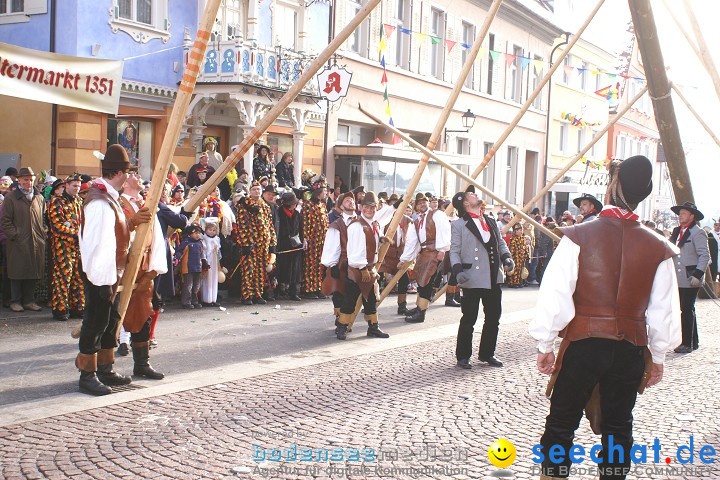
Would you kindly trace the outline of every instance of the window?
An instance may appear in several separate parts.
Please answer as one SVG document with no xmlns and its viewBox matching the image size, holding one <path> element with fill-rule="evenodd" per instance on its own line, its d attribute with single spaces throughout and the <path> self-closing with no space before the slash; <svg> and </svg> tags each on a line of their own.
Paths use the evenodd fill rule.
<svg viewBox="0 0 720 480">
<path fill-rule="evenodd" d="M 564 84 L 569 85 L 570 81 L 570 75 L 568 71 L 569 69 L 564 67 L 569 67 L 572 66 L 572 62 L 571 55 L 569 54 L 564 58 L 563 62 L 564 68 L 563 66 L 563 75 L 562 79 Z"/>
<path fill-rule="evenodd" d="M 470 45 L 474 44 L 475 34 L 475 26 L 463 21 L 462 24 L 462 33 L 463 43 Z M 464 85 L 472 90 L 474 83 L 474 67 L 470 72 L 466 80 Z M 469 53 L 469 49 L 462 48 L 462 60 L 463 66 L 467 59 Z"/>
<path fill-rule="evenodd" d="M 140 43 L 145 43 L 152 39 L 160 38 L 166 44 L 170 37 L 170 25 L 168 13 L 168 0 L 113 0 L 113 7 L 110 11 L 110 26 L 113 32 L 123 31 Z M 32 0 L 25 0 L 26 4 Z"/>
<path fill-rule="evenodd" d="M 579 128 L 577 134 L 578 132 L 577 139 L 577 153 L 579 153 L 585 146 L 585 131 L 583 128 Z"/>
<path fill-rule="evenodd" d="M 298 12 L 295 8 L 276 2 L 275 7 L 273 26 L 275 29 L 274 35 L 276 44 L 289 49 L 296 49 L 296 45 L 298 29 Z"/>
<path fill-rule="evenodd" d="M 626 140 L 624 136 L 619 136 L 615 155 L 616 158 L 625 158 L 625 150 Z"/>
<path fill-rule="evenodd" d="M 116 144 L 120 144 L 126 151 L 131 164 L 139 167 L 139 171 L 143 178 L 151 178 L 153 171 L 152 158 L 153 160 L 153 143 L 154 123 L 152 122 L 127 119 L 108 118 L 107 123 L 107 145 Z"/>
<path fill-rule="evenodd" d="M 365 57 L 369 56 L 369 19 L 367 19 L 358 26 L 348 40 L 349 49 Z M 349 3 L 348 20 L 357 15 L 363 6 L 361 0 L 350 0 Z"/>
<path fill-rule="evenodd" d="M 24 13 L 24 0 L 0 0 L 0 15 L 5 14 Z"/>
<path fill-rule="evenodd" d="M 397 30 L 394 36 L 395 40 L 395 64 L 401 68 L 409 70 L 409 54 L 410 50 L 409 35 L 401 34 L 399 30 Z M 411 13 L 410 0 L 397 0 L 397 15 L 396 20 L 398 29 L 400 28 L 411 29 Z"/>
<path fill-rule="evenodd" d="M 516 203 L 517 184 L 517 175 L 518 147 L 509 146 L 507 152 L 505 187 L 505 199 L 511 203 Z"/>
<path fill-rule="evenodd" d="M 596 148 L 599 142 L 595 142 L 592 146 L 590 151 L 592 158 L 595 158 L 596 156 Z M 597 136 L 598 132 L 593 132 L 593 141 Z"/>
<path fill-rule="evenodd" d="M 493 156 L 481 173 L 481 184 L 491 191 L 494 191 L 494 184 L 495 162 L 495 156 Z M 484 158 L 489 152 L 493 145 L 494 144 L 486 142 L 484 145 Z M 483 194 L 482 197 L 483 201 L 490 203 L 493 201 L 489 196 Z"/>
<path fill-rule="evenodd" d="M 356 145 L 360 145 L 365 146 L 373 142 L 375 138 L 375 130 L 372 128 L 363 127 L 356 125 L 338 124 L 337 142 L 341 144 Z"/>
<path fill-rule="evenodd" d="M 445 27 L 445 13 L 432 7 L 431 12 L 431 35 L 438 37 L 442 40 L 438 43 L 431 42 L 431 60 L 430 71 L 431 75 L 438 79 L 442 80 L 444 75 Z"/>
<path fill-rule="evenodd" d="M 511 80 L 511 99 L 520 104 L 522 97 L 522 69 L 520 56 L 523 56 L 523 48 L 514 45 L 513 49 L 513 53 L 516 57 L 510 68 Z"/>
<path fill-rule="evenodd" d="M 494 64 L 492 54 L 488 54 L 488 69 L 487 86 L 486 93 L 492 96 L 493 90 L 492 92 L 494 70 L 493 72 Z M 491 33 L 489 35 L 488 47 L 490 52 L 494 51 L 495 45 L 495 35 Z"/>
<path fill-rule="evenodd" d="M 584 91 L 588 91 L 588 79 L 590 66 L 587 62 L 583 62 L 582 67 L 580 71 L 580 89 Z"/>
<path fill-rule="evenodd" d="M 233 40 L 234 38 L 242 36 L 245 23 L 245 17 L 246 8 L 243 0 L 223 0 L 221 4 L 212 34 L 211 41 L 226 40 Z"/>
<path fill-rule="evenodd" d="M 456 138 L 456 153 L 465 155 L 469 155 L 470 153 L 470 143 L 469 139 L 465 138 Z"/>
<path fill-rule="evenodd" d="M 597 71 L 599 72 L 595 75 L 595 91 L 597 91 L 605 87 L 605 74 L 602 72 Z"/>
<path fill-rule="evenodd" d="M 567 150 L 568 136 L 568 131 L 569 129 L 568 124 L 560 124 L 559 135 L 559 152 L 564 154 Z"/>
<path fill-rule="evenodd" d="M 532 86 L 533 92 L 539 86 L 542 79 L 543 73 L 542 69 L 540 70 L 536 70 L 534 65 L 528 68 L 532 68 Z M 537 109 L 542 109 L 542 90 L 533 102 L 533 107 Z M 542 57 L 535 55 L 534 60 L 538 61 L 542 61 Z"/>
</svg>

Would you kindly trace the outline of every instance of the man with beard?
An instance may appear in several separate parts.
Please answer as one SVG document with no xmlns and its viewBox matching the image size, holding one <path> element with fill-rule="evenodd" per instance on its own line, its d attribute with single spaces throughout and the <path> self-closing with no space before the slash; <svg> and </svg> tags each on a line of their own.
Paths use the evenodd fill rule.
<svg viewBox="0 0 720 480">
<path fill-rule="evenodd" d="M 591 194 L 585 194 L 572 200 L 575 206 L 579 208 L 582 219 L 579 223 L 587 223 L 595 219 L 603 207 L 601 202 Z"/>
<path fill-rule="evenodd" d="M 51 286 L 51 303 L 54 319 L 62 321 L 72 318 L 82 318 L 85 303 L 84 294 L 84 287 L 81 279 L 78 234 L 82 220 L 82 200 L 78 195 L 82 181 L 80 175 L 76 173 L 66 179 L 66 187 L 62 196 L 51 198 L 47 214 L 50 230 L 52 267 Z"/>
<path fill-rule="evenodd" d="M 206 180 L 212 176 L 215 172 L 215 168 L 209 165 L 209 158 L 207 153 L 203 152 L 199 157 L 198 162 L 189 169 L 186 184 L 186 190 L 191 188 L 198 187 L 204 184 Z"/>
<path fill-rule="evenodd" d="M 328 227 L 328 215 L 325 202 L 328 194 L 327 183 L 324 176 L 317 176 L 311 180 L 311 198 L 302 204 L 302 211 L 304 242 L 305 250 L 303 260 L 303 287 L 305 294 L 305 298 L 316 299 L 323 299 L 327 297 L 321 291 L 323 276 L 323 267 L 321 259 L 325 237 Z"/>
<path fill-rule="evenodd" d="M 237 282 L 239 276 L 241 295 L 244 305 L 261 304 L 268 303 L 262 297 L 267 281 L 268 267 L 275 263 L 275 248 L 277 240 L 272 223 L 272 214 L 269 206 L 261 198 L 262 188 L 259 182 L 253 181 L 250 188 L 250 196 L 239 199 L 238 206 L 238 213 L 236 222 L 233 226 L 233 237 L 235 241 L 241 248 L 240 254 L 241 256 L 239 269 L 234 278 Z"/>
</svg>

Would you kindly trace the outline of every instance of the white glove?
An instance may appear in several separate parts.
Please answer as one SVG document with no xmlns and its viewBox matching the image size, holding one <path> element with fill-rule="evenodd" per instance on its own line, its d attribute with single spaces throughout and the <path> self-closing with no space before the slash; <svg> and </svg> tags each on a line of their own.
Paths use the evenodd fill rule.
<svg viewBox="0 0 720 480">
<path fill-rule="evenodd" d="M 698 288 L 702 286 L 702 281 L 696 277 L 692 276 L 690 278 L 689 276 L 689 281 L 690 287 L 694 288 Z"/>
</svg>

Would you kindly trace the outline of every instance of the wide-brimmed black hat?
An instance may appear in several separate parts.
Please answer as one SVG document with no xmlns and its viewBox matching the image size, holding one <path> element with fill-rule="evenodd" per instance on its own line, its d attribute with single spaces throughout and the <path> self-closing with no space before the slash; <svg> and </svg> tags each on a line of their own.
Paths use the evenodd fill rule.
<svg viewBox="0 0 720 480">
<path fill-rule="evenodd" d="M 683 203 L 685 204 L 672 206 L 671 209 L 675 214 L 679 214 L 680 210 L 686 210 L 692 213 L 695 217 L 695 221 L 700 221 L 704 219 L 704 215 L 699 211 L 694 203 L 690 202 Z"/>
<path fill-rule="evenodd" d="M 361 185 L 353 189 L 352 192 L 354 194 L 360 193 L 364 193 L 364 189 L 365 187 Z"/>
<path fill-rule="evenodd" d="M 50 194 L 53 195 L 56 190 L 60 187 L 66 185 L 66 181 L 62 179 L 58 179 L 53 182 L 53 183 L 50 190 Z"/>
<path fill-rule="evenodd" d="M 269 184 L 264 188 L 263 193 L 273 193 L 277 195 L 278 193 L 278 192 L 273 183 Z"/>
<path fill-rule="evenodd" d="M 595 197 L 591 194 L 583 193 L 582 196 L 573 199 L 573 204 L 579 208 L 582 200 L 587 200 L 591 202 L 595 208 L 596 211 L 600 212 L 603 208 L 603 204 Z"/>
<path fill-rule="evenodd" d="M 648 158 L 641 155 L 637 155 L 624 160 L 620 164 L 618 173 L 623 194 L 626 201 L 631 204 L 638 204 L 648 196 L 652 191 L 653 186 L 652 177 L 652 164 Z"/>
<path fill-rule="evenodd" d="M 475 185 L 469 185 L 465 191 L 456 193 L 452 198 L 452 204 L 454 208 L 458 211 L 458 216 L 463 216 L 466 212 L 463 205 L 466 193 L 470 192 L 475 193 Z"/>
</svg>

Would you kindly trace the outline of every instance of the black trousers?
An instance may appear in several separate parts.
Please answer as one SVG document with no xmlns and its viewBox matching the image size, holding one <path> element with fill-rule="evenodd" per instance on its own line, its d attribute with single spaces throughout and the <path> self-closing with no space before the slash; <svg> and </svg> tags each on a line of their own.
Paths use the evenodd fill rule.
<svg viewBox="0 0 720 480">
<path fill-rule="evenodd" d="M 496 285 L 490 289 L 470 288 L 462 288 L 461 310 L 462 314 L 458 331 L 456 354 L 457 359 L 469 359 L 472 355 L 472 340 L 474 328 L 479 312 L 479 305 L 481 300 L 483 305 L 484 320 L 479 351 L 479 359 L 487 359 L 494 356 L 499 328 L 499 322 L 502 311 L 501 301 L 502 297 L 502 289 Z"/>
<path fill-rule="evenodd" d="M 150 339 L 150 330 L 151 318 L 149 317 L 146 321 L 142 328 L 139 332 L 135 333 L 131 333 L 131 341 L 134 345 L 140 342 L 148 342 Z"/>
<path fill-rule="evenodd" d="M 694 348 L 698 348 L 699 344 L 697 324 L 696 320 L 695 305 L 699 290 L 699 288 L 679 288 L 681 312 L 682 345 Z"/>
<path fill-rule="evenodd" d="M 302 253 L 301 251 L 278 254 L 277 257 L 277 265 L 276 276 L 279 284 L 287 287 L 290 295 L 297 294 L 300 289 L 300 284 L 302 277 Z"/>
<path fill-rule="evenodd" d="M 331 299 L 332 297 L 333 307 L 336 308 L 342 308 L 344 303 L 344 296 L 342 293 L 338 292 L 334 292 L 333 291 Z"/>
<path fill-rule="evenodd" d="M 422 287 L 418 285 L 417 292 L 417 296 L 428 300 L 432 300 L 432 296 L 433 290 L 439 286 L 439 281 L 442 276 L 439 267 L 437 272 L 432 276 L 427 285 L 423 286 Z"/>
<path fill-rule="evenodd" d="M 85 310 L 79 340 L 79 352 L 85 354 L 92 354 L 102 349 L 117 347 L 116 330 L 120 318 L 117 308 L 117 300 L 120 296 L 116 295 L 115 302 L 107 301 L 100 297 L 99 292 L 100 288 L 89 282 L 82 272 L 85 289 Z"/>
<path fill-rule="evenodd" d="M 399 279 L 397 283 L 397 293 L 400 294 L 407 294 L 407 293 L 409 289 L 410 280 L 409 275 L 406 271 Z"/>
<path fill-rule="evenodd" d="M 583 415 L 583 410 L 595 387 L 599 383 L 601 399 L 603 459 L 599 466 L 602 480 L 624 479 L 630 466 L 630 450 L 633 444 L 632 431 L 633 418 L 632 413 L 636 400 L 637 392 L 645 367 L 642 347 L 637 347 L 628 342 L 597 338 L 589 338 L 571 343 L 565 351 L 561 370 L 556 381 L 551 399 L 550 413 L 546 420 L 545 431 L 540 441 L 545 458 L 542 464 L 543 474 L 554 477 L 568 477 L 571 462 L 567 453 L 572 445 L 575 432 Z M 552 445 L 561 445 L 565 453 L 563 462 L 556 464 L 550 461 L 548 453 Z M 612 436 L 612 447 L 610 448 L 610 436 Z"/>
<path fill-rule="evenodd" d="M 345 282 L 345 289 L 344 302 L 341 308 L 341 313 L 346 314 L 354 314 L 357 300 L 361 295 L 360 287 L 353 281 L 348 278 Z M 375 296 L 375 290 L 371 289 L 367 300 L 363 297 L 362 301 L 364 312 L 367 315 L 377 313 L 377 300 Z"/>
</svg>

